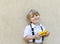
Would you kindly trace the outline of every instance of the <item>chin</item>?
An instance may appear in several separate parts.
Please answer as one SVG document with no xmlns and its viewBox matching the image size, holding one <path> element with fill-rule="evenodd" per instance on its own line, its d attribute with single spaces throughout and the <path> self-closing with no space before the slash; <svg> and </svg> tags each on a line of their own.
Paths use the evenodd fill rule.
<svg viewBox="0 0 60 44">
<path fill-rule="evenodd" d="M 39 22 L 34 22 L 37 23 Z"/>
</svg>

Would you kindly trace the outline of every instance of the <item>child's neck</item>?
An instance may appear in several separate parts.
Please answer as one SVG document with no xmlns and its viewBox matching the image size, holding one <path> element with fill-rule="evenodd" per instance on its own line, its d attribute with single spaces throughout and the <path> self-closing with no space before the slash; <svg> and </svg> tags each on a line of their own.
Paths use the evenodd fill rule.
<svg viewBox="0 0 60 44">
<path fill-rule="evenodd" d="M 35 25 L 39 25 L 39 23 L 32 23 Z"/>
</svg>

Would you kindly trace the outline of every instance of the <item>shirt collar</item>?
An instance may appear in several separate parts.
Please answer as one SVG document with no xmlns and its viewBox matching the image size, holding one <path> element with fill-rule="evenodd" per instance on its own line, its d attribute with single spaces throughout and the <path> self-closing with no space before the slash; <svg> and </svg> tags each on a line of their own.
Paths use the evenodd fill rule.
<svg viewBox="0 0 60 44">
<path fill-rule="evenodd" d="M 36 25 L 32 23 L 31 26 L 32 24 L 32 28 L 35 28 L 40 25 L 38 22 L 38 25 Z"/>
</svg>

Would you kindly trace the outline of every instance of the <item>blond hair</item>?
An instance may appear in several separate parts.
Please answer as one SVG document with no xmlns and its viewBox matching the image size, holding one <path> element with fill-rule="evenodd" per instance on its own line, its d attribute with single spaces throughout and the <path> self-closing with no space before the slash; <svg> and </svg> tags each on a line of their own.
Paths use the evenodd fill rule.
<svg viewBox="0 0 60 44">
<path fill-rule="evenodd" d="M 40 15 L 39 16 L 41 15 L 36 11 L 37 10 L 31 9 L 27 15 L 26 18 L 27 16 L 27 21 L 30 22 L 32 21 L 30 21 L 31 15 L 34 16 L 35 15 L 36 16 Z"/>
</svg>

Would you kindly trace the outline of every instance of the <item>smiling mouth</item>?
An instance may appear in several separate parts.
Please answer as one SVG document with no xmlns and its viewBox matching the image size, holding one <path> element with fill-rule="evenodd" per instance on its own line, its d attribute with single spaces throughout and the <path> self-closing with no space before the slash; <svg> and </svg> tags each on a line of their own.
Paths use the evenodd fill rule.
<svg viewBox="0 0 60 44">
<path fill-rule="evenodd" d="M 36 18 L 35 20 L 40 20 Z"/>
</svg>

